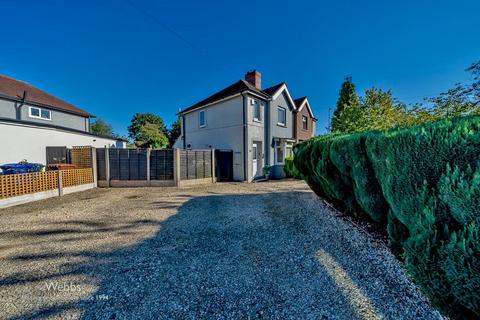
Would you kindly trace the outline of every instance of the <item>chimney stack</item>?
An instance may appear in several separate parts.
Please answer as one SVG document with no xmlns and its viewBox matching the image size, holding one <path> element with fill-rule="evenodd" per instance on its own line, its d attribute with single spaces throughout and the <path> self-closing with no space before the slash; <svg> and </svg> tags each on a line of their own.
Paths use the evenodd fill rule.
<svg viewBox="0 0 480 320">
<path fill-rule="evenodd" d="M 248 71 L 245 75 L 245 80 L 257 88 L 257 89 L 262 90 L 261 81 L 261 73 L 256 70 L 250 70 L 252 71 Z"/>
</svg>

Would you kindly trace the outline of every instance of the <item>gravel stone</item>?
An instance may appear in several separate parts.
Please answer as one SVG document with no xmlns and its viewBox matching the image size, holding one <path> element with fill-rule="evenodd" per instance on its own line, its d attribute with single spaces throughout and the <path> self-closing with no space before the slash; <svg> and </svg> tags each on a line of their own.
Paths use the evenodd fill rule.
<svg viewBox="0 0 480 320">
<path fill-rule="evenodd" d="M 98 189 L 0 210 L 0 319 L 286 319 L 443 319 L 410 280 L 401 264 L 391 253 L 382 241 L 377 241 L 359 226 L 345 219 L 310 191 L 302 181 L 285 180 L 259 183 L 225 183 L 185 189 L 159 188 Z"/>
</svg>

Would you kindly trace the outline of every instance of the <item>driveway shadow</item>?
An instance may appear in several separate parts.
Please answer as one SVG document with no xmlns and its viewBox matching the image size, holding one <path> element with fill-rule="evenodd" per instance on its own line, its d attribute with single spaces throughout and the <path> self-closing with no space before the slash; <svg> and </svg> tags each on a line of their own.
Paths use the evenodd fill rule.
<svg viewBox="0 0 480 320">
<path fill-rule="evenodd" d="M 177 212 L 164 221 L 140 219 L 123 224 L 74 220 L 55 229 L 15 232 L 0 235 L 3 237 L 31 237 L 41 242 L 62 234 L 67 244 L 58 251 L 11 257 L 26 263 L 44 263 L 54 259 L 63 259 L 59 267 L 46 270 L 41 275 L 19 272 L 0 280 L 0 289 L 15 290 L 16 286 L 48 281 L 57 285 L 71 282 L 68 289 L 31 292 L 38 302 L 33 313 L 16 315 L 10 319 L 38 319 L 69 316 L 89 319 L 256 318 L 369 319 L 376 318 L 405 319 L 430 319 L 439 317 L 410 283 L 394 258 L 386 249 L 374 243 L 323 207 L 311 192 L 275 192 L 243 195 L 214 195 L 192 198 L 182 204 L 176 204 Z M 80 251 L 68 251 L 68 242 L 82 241 L 93 234 L 120 238 L 124 233 L 135 232 L 141 228 L 152 228 L 156 230 L 151 237 L 117 250 L 91 250 L 87 247 Z M 176 205 L 170 202 L 158 201 L 148 204 L 156 207 Z M 61 295 L 69 295 L 70 299 L 60 299 Z"/>
</svg>

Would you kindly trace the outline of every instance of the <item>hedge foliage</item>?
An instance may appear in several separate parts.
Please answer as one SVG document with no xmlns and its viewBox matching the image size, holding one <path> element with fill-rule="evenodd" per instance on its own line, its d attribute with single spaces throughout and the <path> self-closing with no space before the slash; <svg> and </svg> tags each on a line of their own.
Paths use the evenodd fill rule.
<svg viewBox="0 0 480 320">
<path fill-rule="evenodd" d="M 403 257 L 410 275 L 438 307 L 451 316 L 458 318 L 480 318 L 480 240 L 479 236 L 480 214 L 480 117 L 466 117 L 441 121 L 431 124 L 382 132 L 370 132 L 347 135 L 327 135 L 310 140 L 296 146 L 294 163 L 307 182 L 317 194 L 343 206 L 350 212 L 364 214 L 387 230 L 394 251 Z"/>
<path fill-rule="evenodd" d="M 303 179 L 300 172 L 298 170 L 295 166 L 294 162 L 293 157 L 287 157 L 285 160 L 284 169 L 286 176 L 292 178 L 299 179 Z"/>
</svg>

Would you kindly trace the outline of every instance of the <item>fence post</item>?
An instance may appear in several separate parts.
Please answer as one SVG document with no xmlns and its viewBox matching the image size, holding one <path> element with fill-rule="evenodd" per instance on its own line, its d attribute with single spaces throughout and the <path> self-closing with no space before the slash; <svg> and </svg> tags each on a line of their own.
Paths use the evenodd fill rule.
<svg viewBox="0 0 480 320">
<path fill-rule="evenodd" d="M 215 164 L 215 150 L 213 149 L 211 149 L 211 169 L 212 183 L 215 183 L 216 181 Z"/>
<path fill-rule="evenodd" d="M 97 158 L 97 154 L 96 149 L 95 147 L 91 147 L 91 158 L 93 174 L 93 179 L 94 187 L 98 187 L 98 177 Z"/>
<path fill-rule="evenodd" d="M 147 157 L 146 161 L 147 179 L 147 183 L 149 187 L 151 185 L 150 181 L 151 179 L 150 166 L 151 168 L 151 158 L 150 160 L 151 152 L 151 148 L 148 148 L 147 151 L 146 157 Z"/>
<path fill-rule="evenodd" d="M 110 187 L 110 167 L 109 154 L 109 150 L 108 146 L 105 146 L 105 172 L 106 170 L 105 174 L 107 187 Z"/>
<path fill-rule="evenodd" d="M 62 170 L 58 170 L 58 184 L 59 192 L 59 196 L 63 196 L 63 174 Z"/>
<path fill-rule="evenodd" d="M 180 171 L 180 149 L 175 149 L 173 150 L 174 166 L 174 182 L 177 187 L 180 185 L 180 178 L 181 180 Z"/>
</svg>

